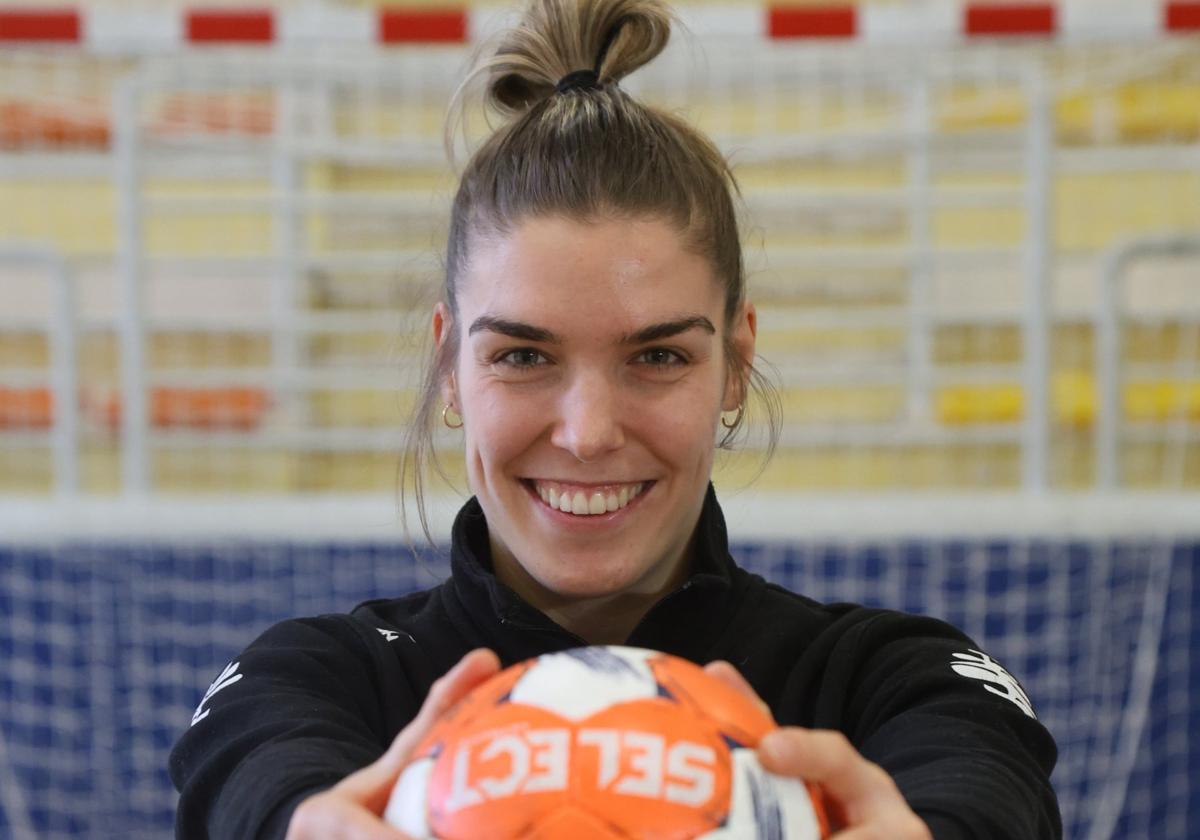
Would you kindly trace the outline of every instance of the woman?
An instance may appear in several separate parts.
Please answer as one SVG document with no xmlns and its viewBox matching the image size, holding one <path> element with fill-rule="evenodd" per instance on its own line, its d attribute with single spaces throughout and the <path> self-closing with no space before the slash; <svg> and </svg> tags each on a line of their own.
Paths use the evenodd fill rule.
<svg viewBox="0 0 1200 840">
<path fill-rule="evenodd" d="M 617 83 L 660 52 L 669 36 L 669 13 L 655 0 L 538 0 L 485 64 L 490 102 L 511 118 L 471 157 L 453 204 L 444 295 L 431 320 L 436 349 L 405 463 L 420 477 L 436 418 L 461 431 L 473 499 L 461 510 L 452 532 L 452 578 L 436 589 L 396 600 L 371 602 L 346 615 L 286 622 L 267 631 L 216 682 L 171 757 L 172 776 L 182 793 L 177 825 L 181 837 L 402 837 L 378 818 L 409 751 L 440 713 L 504 664 L 586 643 L 626 643 L 680 654 L 764 702 L 783 727 L 763 741 L 760 758 L 771 769 L 818 783 L 834 803 L 844 838 L 1051 838 L 1062 834 L 1049 775 L 1056 749 L 1014 681 L 957 631 L 937 621 L 845 605 L 826 607 L 767 584 L 736 567 L 728 552 L 722 515 L 710 484 L 715 440 L 736 433 L 758 379 L 752 366 L 757 318 L 745 292 L 730 173 L 718 150 L 686 123 L 633 101 Z"/>
</svg>

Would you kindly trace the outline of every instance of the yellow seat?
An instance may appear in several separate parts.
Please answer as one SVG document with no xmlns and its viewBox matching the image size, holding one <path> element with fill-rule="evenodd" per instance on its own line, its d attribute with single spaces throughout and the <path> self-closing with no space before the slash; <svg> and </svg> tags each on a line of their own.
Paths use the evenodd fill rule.
<svg viewBox="0 0 1200 840">
<path fill-rule="evenodd" d="M 1123 405 L 1125 415 L 1129 420 L 1165 422 L 1181 418 L 1200 421 L 1200 381 L 1185 382 L 1164 380 L 1130 383 L 1124 388 Z"/>
<path fill-rule="evenodd" d="M 1020 384 L 1001 384 L 952 386 L 938 390 L 935 400 L 937 419 L 947 425 L 967 425 L 979 423 L 1002 423 L 1019 421 L 1023 415 L 1023 393 Z M 1181 418 L 1200 422 L 1200 381 L 1155 380 L 1127 383 L 1121 392 L 1124 419 L 1147 422 L 1165 422 Z M 1055 374 L 1052 380 L 1051 400 L 1054 420 L 1059 424 L 1075 426 L 1089 426 L 1094 422 L 1098 409 L 1098 397 L 1092 373 L 1081 371 L 1066 371 Z"/>
</svg>

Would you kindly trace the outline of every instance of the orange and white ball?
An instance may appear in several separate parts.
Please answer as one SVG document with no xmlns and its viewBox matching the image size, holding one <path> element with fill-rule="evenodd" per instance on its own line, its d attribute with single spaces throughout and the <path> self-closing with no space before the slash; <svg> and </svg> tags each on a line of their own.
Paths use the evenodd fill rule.
<svg viewBox="0 0 1200 840">
<path fill-rule="evenodd" d="M 396 783 L 384 819 L 418 840 L 569 838 L 573 840 L 616 840 L 626 838 L 740 840 L 764 836 L 786 840 L 818 840 L 829 834 L 819 795 L 799 780 L 778 777 L 761 769 L 752 747 L 775 725 L 755 703 L 690 662 L 654 651 L 614 646 L 581 648 L 537 657 L 507 669 L 477 688 L 435 724 Z"/>
</svg>

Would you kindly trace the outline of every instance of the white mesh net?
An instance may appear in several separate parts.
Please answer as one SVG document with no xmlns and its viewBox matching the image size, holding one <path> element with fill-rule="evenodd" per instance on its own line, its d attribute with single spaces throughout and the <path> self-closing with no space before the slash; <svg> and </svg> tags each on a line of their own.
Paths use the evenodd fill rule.
<svg viewBox="0 0 1200 840">
<path fill-rule="evenodd" d="M 0 822 L 14 837 L 167 836 L 175 799 L 165 771 L 167 751 L 187 724 L 206 684 L 258 633 L 281 618 L 345 610 L 359 601 L 428 586 L 445 571 L 434 557 L 417 564 L 402 543 L 344 540 L 187 539 L 74 541 L 0 548 L 0 580 L 6 601 L 0 616 L 0 647 L 3 652 L 0 777 L 4 782 Z M 1196 639 L 1191 619 L 1200 603 L 1194 569 L 1200 561 L 1200 541 L 1192 539 L 940 538 L 902 537 L 893 539 L 737 543 L 735 554 L 745 566 L 810 597 L 882 605 L 944 617 L 962 628 L 1021 679 L 1040 717 L 1056 736 L 1061 756 L 1054 777 L 1069 838 L 1188 837 L 1196 824 L 1194 781 L 1200 760 L 1192 746 L 1200 719 L 1191 701 L 1200 684 L 1191 653 Z"/>
</svg>

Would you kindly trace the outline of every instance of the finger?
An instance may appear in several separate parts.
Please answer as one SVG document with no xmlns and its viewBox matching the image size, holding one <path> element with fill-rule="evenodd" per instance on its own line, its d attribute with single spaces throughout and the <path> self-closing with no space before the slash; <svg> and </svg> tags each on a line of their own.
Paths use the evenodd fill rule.
<svg viewBox="0 0 1200 840">
<path fill-rule="evenodd" d="M 431 725 L 474 688 L 496 674 L 500 669 L 499 659 L 493 651 L 480 647 L 468 653 L 447 673 L 434 682 L 416 718 L 396 738 L 388 751 L 388 755 L 402 764 L 406 759 L 408 754 L 424 736 Z"/>
<path fill-rule="evenodd" d="M 302 804 L 297 810 L 289 826 L 287 840 L 303 840 L 309 838 L 324 840 L 413 840 L 410 836 L 381 821 L 379 817 L 352 803 L 326 795 L 319 795 Z"/>
<path fill-rule="evenodd" d="M 869 824 L 848 828 L 833 834 L 831 840 L 932 840 L 931 832 L 925 822 L 910 811 L 904 811 L 893 814 L 881 816 Z"/>
<path fill-rule="evenodd" d="M 417 715 L 396 737 L 384 757 L 389 763 L 402 765 L 411 751 L 423 737 L 433 723 L 444 714 L 469 691 L 495 674 L 499 669 L 499 660 L 492 651 L 481 648 L 469 652 L 450 670 L 434 682 Z"/>
<path fill-rule="evenodd" d="M 396 737 L 384 755 L 371 764 L 343 779 L 335 788 L 376 812 L 381 812 L 397 777 L 407 763 L 410 754 L 438 718 L 474 687 L 491 677 L 499 670 L 499 660 L 491 650 L 476 649 L 464 656 L 450 671 L 434 682 L 417 716 Z"/>
<path fill-rule="evenodd" d="M 338 815 L 340 819 L 329 826 L 329 830 L 343 832 L 340 836 L 348 840 L 412 840 L 411 836 L 384 822 L 376 815 L 359 809 L 354 809 Z M 331 834 L 318 835 L 326 838 Z"/>
<path fill-rule="evenodd" d="M 861 756 L 841 732 L 826 730 L 810 730 L 788 727 L 774 731 L 763 738 L 759 748 L 759 756 L 765 768 L 781 775 L 797 777 L 816 784 L 836 803 L 849 825 L 856 825 L 884 817 L 894 808 L 907 809 L 907 804 L 886 771 Z"/>
<path fill-rule="evenodd" d="M 706 673 L 720 680 L 750 699 L 769 717 L 773 718 L 769 706 L 762 700 L 754 689 L 735 667 L 727 661 L 721 660 L 716 660 L 704 666 Z"/>
</svg>

